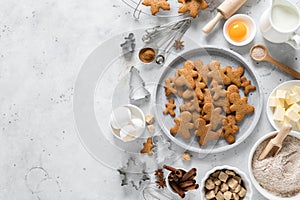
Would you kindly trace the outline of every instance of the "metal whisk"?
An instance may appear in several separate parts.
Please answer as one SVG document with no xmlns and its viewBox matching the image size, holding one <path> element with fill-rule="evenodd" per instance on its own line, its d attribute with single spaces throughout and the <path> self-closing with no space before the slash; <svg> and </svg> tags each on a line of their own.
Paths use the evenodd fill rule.
<svg viewBox="0 0 300 200">
<path fill-rule="evenodd" d="M 175 40 L 180 40 L 191 25 L 191 17 L 189 17 L 176 22 L 172 22 L 167 24 L 153 27 L 145 30 L 146 33 L 143 35 L 142 40 L 146 43 L 160 51 L 156 57 L 156 60 L 155 58 L 157 64 L 162 65 L 165 61 L 166 57 L 170 52 L 173 47 Z"/>
</svg>

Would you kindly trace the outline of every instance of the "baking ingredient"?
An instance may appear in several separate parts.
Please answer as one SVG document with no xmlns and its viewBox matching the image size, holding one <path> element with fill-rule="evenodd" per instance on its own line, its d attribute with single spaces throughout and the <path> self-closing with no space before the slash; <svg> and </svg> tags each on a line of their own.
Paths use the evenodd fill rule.
<svg viewBox="0 0 300 200">
<path fill-rule="evenodd" d="M 159 189 L 167 187 L 166 186 L 166 178 L 165 180 L 163 169 L 157 169 L 155 172 L 156 181 L 155 182 L 157 185 Z"/>
<path fill-rule="evenodd" d="M 149 63 L 153 61 L 155 58 L 156 54 L 154 50 L 155 49 L 149 48 L 144 48 L 140 50 L 139 55 L 140 60 L 145 63 Z"/>
<path fill-rule="evenodd" d="M 241 177 L 232 170 L 224 169 L 220 170 L 218 170 L 214 172 L 206 179 L 204 187 L 205 193 L 205 199 L 208 200 L 212 200 L 210 199 L 217 200 L 229 200 L 233 198 L 234 199 L 244 199 L 247 193 L 247 191 L 245 187 Z"/>
<path fill-rule="evenodd" d="M 299 18 L 298 14 L 292 7 L 279 4 L 272 7 L 271 18 L 274 25 L 274 26 L 280 30 L 288 31 L 298 26 L 299 22 Z"/>
<path fill-rule="evenodd" d="M 181 169 L 177 169 L 173 167 L 166 165 L 163 166 L 163 167 L 170 172 L 168 176 L 168 181 L 170 188 L 182 198 L 186 197 L 185 196 L 185 193 L 191 190 L 195 190 L 199 188 L 199 184 L 197 184 L 195 178 L 197 173 L 197 169 L 195 168 L 193 168 L 188 171 L 183 170 Z"/>
<path fill-rule="evenodd" d="M 268 138 L 259 145 L 254 153 L 252 161 L 252 168 L 253 174 L 258 183 L 265 189 L 270 192 L 277 196 L 284 197 L 291 197 L 297 195 L 300 191 L 300 170 L 300 139 L 293 136 L 288 135 L 283 142 L 281 151 L 279 153 L 276 157 L 266 157 L 263 161 L 258 161 L 259 156 L 268 143 L 272 138 Z"/>
<path fill-rule="evenodd" d="M 110 121 L 112 127 L 115 129 L 121 129 L 121 128 L 129 123 L 131 118 L 131 113 L 129 109 L 130 108 L 125 107 L 121 106 L 123 107 L 119 107 L 112 111 Z"/>
<path fill-rule="evenodd" d="M 259 46 L 255 47 L 252 51 L 252 55 L 255 59 L 259 60 L 264 58 L 266 54 L 265 50 L 261 47 Z"/>
<path fill-rule="evenodd" d="M 152 114 L 148 114 L 145 116 L 145 120 L 147 124 L 148 125 L 152 125 L 154 123 L 155 119 L 155 118 Z"/>
<path fill-rule="evenodd" d="M 231 39 L 236 42 L 240 42 L 246 39 L 247 33 L 247 27 L 244 22 L 239 20 L 234 20 L 228 27 L 228 34 Z"/>
<path fill-rule="evenodd" d="M 300 87 L 295 85 L 291 85 L 288 89 L 277 89 L 271 97 L 270 95 L 269 101 L 269 105 L 273 111 L 273 120 L 281 124 L 285 122 L 291 123 L 299 132 L 300 130 L 300 126 L 298 126 L 300 123 Z"/>
</svg>

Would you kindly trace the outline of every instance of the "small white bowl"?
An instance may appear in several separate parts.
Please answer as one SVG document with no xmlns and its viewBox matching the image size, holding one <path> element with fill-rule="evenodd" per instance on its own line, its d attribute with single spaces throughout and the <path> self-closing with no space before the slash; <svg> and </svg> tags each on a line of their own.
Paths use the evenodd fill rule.
<svg viewBox="0 0 300 200">
<path fill-rule="evenodd" d="M 267 110 L 267 115 L 269 122 L 270 122 L 274 129 L 278 131 L 281 127 L 283 125 L 273 120 L 273 115 L 274 117 L 273 111 L 269 104 L 270 98 L 270 97 L 275 96 L 277 90 L 280 89 L 284 89 L 288 90 L 290 89 L 295 85 L 300 87 L 300 80 L 290 80 L 292 81 L 287 81 L 282 83 L 279 85 L 274 89 L 273 90 L 268 98 L 266 112 Z M 300 134 L 300 133 L 297 129 L 294 123 L 292 123 L 293 127 L 293 132 Z"/>
<path fill-rule="evenodd" d="M 205 182 L 209 177 L 211 174 L 218 170 L 221 170 L 226 169 L 234 171 L 236 174 L 240 176 L 244 184 L 245 188 L 247 191 L 246 195 L 243 200 L 252 200 L 253 192 L 252 186 L 250 181 L 245 173 L 239 169 L 238 168 L 226 165 L 221 165 L 223 166 L 219 166 L 215 167 L 206 173 L 204 177 L 201 182 L 201 184 L 200 186 L 202 187 L 201 192 L 201 199 L 204 200 L 205 200 Z"/>
<path fill-rule="evenodd" d="M 182 199 L 171 187 L 168 179 L 169 175 L 173 172 L 168 172 L 167 176 L 166 177 L 166 186 L 168 191 L 171 195 L 169 196 L 173 197 L 169 199 L 176 200 Z M 192 190 L 185 192 L 185 196 L 184 199 L 193 199 L 193 192 L 197 191 L 195 192 L 197 192 L 199 188 L 195 189 L 197 190 Z M 181 170 L 182 170 L 186 172 L 188 171 L 186 170 L 181 168 Z M 195 178 L 194 178 L 195 180 L 197 179 Z M 198 182 L 195 183 L 198 184 Z"/>
<path fill-rule="evenodd" d="M 297 195 L 293 197 L 288 198 L 288 197 L 285 198 L 276 196 L 263 188 L 260 185 L 256 180 L 252 172 L 252 162 L 253 156 L 255 151 L 259 145 L 260 144 L 268 138 L 276 135 L 278 131 L 274 131 L 265 135 L 256 142 L 252 148 L 250 152 L 248 163 L 248 165 L 249 175 L 252 182 L 255 187 L 262 195 L 268 199 L 273 200 L 299 200 L 300 198 L 300 193 Z M 300 135 L 294 132 L 290 132 L 289 135 L 294 136 L 300 139 Z"/>
<path fill-rule="evenodd" d="M 254 21 L 250 16 L 243 14 L 236 14 L 229 18 L 225 23 L 223 27 L 223 34 L 226 40 L 231 44 L 237 46 L 243 46 L 248 44 L 253 40 L 255 36 L 257 31 L 255 22 Z M 228 29 L 231 23 L 235 21 L 238 20 L 242 22 L 246 25 L 247 29 L 247 35 L 245 40 L 238 42 L 234 41 L 229 37 L 228 33 Z"/>
<path fill-rule="evenodd" d="M 127 105 L 123 105 L 115 109 L 116 110 L 121 110 L 118 108 L 128 108 L 128 109 L 130 113 L 130 118 L 125 126 L 132 125 L 133 121 L 140 121 L 139 127 L 137 128 L 136 129 L 136 134 L 135 134 L 130 137 L 121 138 L 120 133 L 121 135 L 121 128 L 119 129 L 114 128 L 112 124 L 113 124 L 112 121 L 119 117 L 114 117 L 113 112 L 110 118 L 110 126 L 112 130 L 114 136 L 124 142 L 127 142 L 132 141 L 136 139 L 141 136 L 145 129 L 146 123 L 145 116 L 142 110 L 138 107 L 134 105 L 130 104 L 125 104 Z M 127 113 L 124 113 L 126 114 L 122 114 L 122 115 L 126 116 L 119 119 L 124 119 L 124 120 L 128 118 Z M 123 110 L 125 109 L 120 109 Z M 120 112 L 119 115 L 121 114 Z"/>
</svg>

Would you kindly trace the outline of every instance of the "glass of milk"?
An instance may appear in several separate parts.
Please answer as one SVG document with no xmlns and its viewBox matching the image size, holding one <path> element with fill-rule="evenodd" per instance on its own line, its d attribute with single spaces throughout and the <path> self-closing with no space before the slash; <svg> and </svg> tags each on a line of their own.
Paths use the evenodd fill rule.
<svg viewBox="0 0 300 200">
<path fill-rule="evenodd" d="M 264 12 L 260 20 L 260 28 L 261 32 L 265 39 L 271 42 L 276 43 L 287 43 L 296 49 L 300 48 L 300 36 L 294 32 L 299 28 L 300 24 L 300 12 L 298 7 L 294 4 L 287 0 L 273 0 L 271 8 L 270 8 Z"/>
</svg>

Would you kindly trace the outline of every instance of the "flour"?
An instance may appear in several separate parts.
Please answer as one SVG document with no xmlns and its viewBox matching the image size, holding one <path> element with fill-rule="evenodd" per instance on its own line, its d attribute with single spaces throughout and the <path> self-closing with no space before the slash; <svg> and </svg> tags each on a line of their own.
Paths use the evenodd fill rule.
<svg viewBox="0 0 300 200">
<path fill-rule="evenodd" d="M 258 161 L 259 156 L 268 143 L 271 138 L 267 139 L 258 146 L 254 154 L 252 162 L 252 166 L 253 174 L 258 183 L 265 189 L 277 196 L 286 197 L 291 197 L 297 195 L 300 191 L 300 139 L 293 136 L 287 136 L 283 143 L 283 147 L 277 156 L 273 157 L 268 157 L 262 161 Z"/>
<path fill-rule="evenodd" d="M 252 56 L 257 59 L 263 59 L 264 58 L 266 53 L 264 49 L 263 48 L 258 46 L 259 47 L 255 47 L 252 51 Z"/>
</svg>

